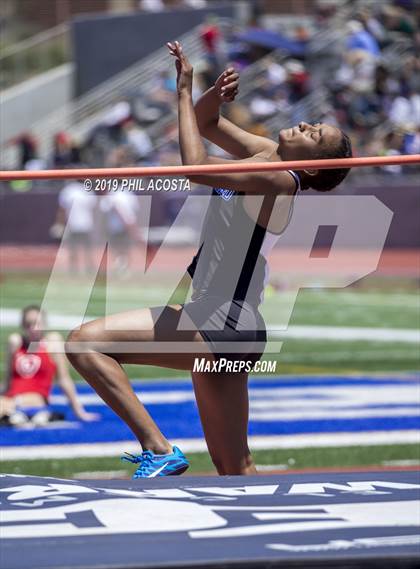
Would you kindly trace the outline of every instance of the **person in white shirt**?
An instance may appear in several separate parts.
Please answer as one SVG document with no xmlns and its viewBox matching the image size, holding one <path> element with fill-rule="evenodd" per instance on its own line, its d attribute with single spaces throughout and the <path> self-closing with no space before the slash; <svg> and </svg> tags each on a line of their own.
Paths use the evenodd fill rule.
<svg viewBox="0 0 420 569">
<path fill-rule="evenodd" d="M 136 195 L 131 192 L 118 189 L 117 191 L 101 194 L 100 201 L 100 211 L 104 217 L 104 223 L 107 239 L 111 248 L 111 253 L 114 258 L 114 266 L 120 272 L 128 272 L 130 265 L 130 259 L 131 247 L 138 239 L 138 227 L 137 223 L 139 199 Z"/>
<path fill-rule="evenodd" d="M 74 273 L 82 269 L 82 255 L 84 258 L 84 268 L 87 273 L 93 268 L 92 249 L 92 233 L 94 226 L 94 214 L 97 202 L 97 196 L 92 192 L 87 191 L 84 187 L 83 184 L 76 180 L 70 180 L 59 193 L 58 202 L 59 207 L 55 223 L 49 233 L 54 237 L 64 237 L 65 241 L 64 244 L 68 247 L 69 253 L 69 270 Z"/>
</svg>

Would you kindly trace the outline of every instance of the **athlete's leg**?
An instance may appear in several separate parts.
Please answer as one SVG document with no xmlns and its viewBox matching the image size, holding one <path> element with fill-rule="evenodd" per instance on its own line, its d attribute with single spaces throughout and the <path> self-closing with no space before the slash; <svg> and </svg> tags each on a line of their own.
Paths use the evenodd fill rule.
<svg viewBox="0 0 420 569">
<path fill-rule="evenodd" d="M 193 329 L 182 331 L 177 329 L 182 309 L 181 305 L 172 305 L 164 308 L 144 309 L 113 315 L 85 324 L 78 330 L 74 330 L 70 335 L 66 344 L 66 352 L 71 363 L 101 397 L 121 418 L 131 429 L 143 447 L 161 455 L 171 451 L 171 446 L 138 399 L 121 364 L 125 363 L 153 365 L 188 370 L 192 368 L 194 353 L 151 353 L 140 348 L 147 342 L 169 342 L 174 341 L 194 343 L 198 346 L 194 351 L 207 353 L 209 359 L 214 360 L 199 332 Z M 126 346 L 131 343 L 138 343 L 133 346 L 135 353 L 126 353 Z"/>
<path fill-rule="evenodd" d="M 248 446 L 247 438 L 249 405 L 248 400 L 248 374 L 244 373 L 227 374 L 215 373 L 191 373 L 198 406 L 208 448 L 213 462 L 219 474 L 255 474 L 256 470 Z"/>
</svg>

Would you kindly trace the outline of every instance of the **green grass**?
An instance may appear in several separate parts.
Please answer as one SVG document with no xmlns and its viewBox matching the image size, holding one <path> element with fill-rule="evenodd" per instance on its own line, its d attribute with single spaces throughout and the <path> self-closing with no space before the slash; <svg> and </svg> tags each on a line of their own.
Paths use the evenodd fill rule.
<svg viewBox="0 0 420 569">
<path fill-rule="evenodd" d="M 395 343 L 371 341 L 344 341 L 304 340 L 289 339 L 285 341 L 279 353 L 267 353 L 263 356 L 263 360 L 275 360 L 277 365 L 275 374 L 264 373 L 254 375 L 305 374 L 351 374 L 388 372 L 392 373 L 411 372 L 419 369 L 420 361 L 418 346 L 413 343 Z M 153 366 L 126 365 L 125 368 L 130 379 L 157 379 L 184 378 L 188 376 L 187 372 L 180 370 L 175 370 Z M 10 327 L 3 327 L 0 336 L 2 348 L 2 353 L 0 357 L 0 367 L 3 372 L 5 363 L 4 358 L 5 343 L 7 338 L 15 329 Z M 76 382 L 82 380 L 72 368 L 71 375 Z"/>
<path fill-rule="evenodd" d="M 299 325 L 357 326 L 393 328 L 418 328 L 420 324 L 420 298 L 411 281 L 398 280 L 394 282 L 395 289 L 384 287 L 365 288 L 356 286 L 338 289 L 326 288 L 301 289 L 294 306 L 290 324 Z M 159 283 L 166 280 L 162 274 L 162 280 L 144 289 L 138 281 L 134 278 L 107 290 L 103 279 L 98 279 L 91 296 L 88 280 L 81 278 L 70 280 L 66 277 L 59 278 L 50 299 L 55 312 L 63 314 L 79 314 L 77 309 L 87 304 L 87 314 L 92 317 L 104 315 L 106 298 L 109 313 L 163 304 L 170 296 L 171 289 Z M 1 305 L 5 308 L 21 308 L 28 304 L 41 302 L 48 283 L 48 274 L 21 274 L 11 273 L 3 276 Z M 287 289 L 279 292 L 267 291 L 261 311 L 268 324 L 280 324 L 287 315 L 294 298 L 294 293 Z M 388 284 L 384 278 L 384 285 Z M 123 294 L 121 288 L 123 283 Z"/>
<path fill-rule="evenodd" d="M 298 325 L 418 329 L 420 298 L 415 280 L 398 278 L 366 277 L 353 286 L 342 289 L 304 289 L 300 291 L 289 324 Z M 302 340 L 291 339 L 285 341 L 280 354 L 267 354 L 263 357 L 278 360 L 276 374 L 348 374 L 408 372 L 420 369 L 420 355 L 416 344 L 369 341 L 322 341 L 315 338 Z M 255 463 L 263 465 L 287 465 L 292 469 L 382 465 L 383 461 L 420 460 L 418 445 L 358 447 L 289 449 L 258 451 L 254 453 Z M 81 472 L 123 470 L 128 477 L 133 468 L 115 458 L 11 461 L 2 461 L 2 472 L 62 477 L 72 477 Z M 48 274 L 41 273 L 8 273 L 3 275 L 1 303 L 2 308 L 22 309 L 25 305 L 42 302 L 48 281 Z M 158 281 L 144 289 L 135 277 L 123 282 L 123 295 L 120 287 L 108 291 L 108 311 L 113 312 L 163 304 L 169 296 L 169 288 L 161 285 L 166 282 L 164 276 Z M 61 276 L 57 283 L 52 311 L 60 314 L 78 314 L 88 291 L 86 279 Z M 294 296 L 288 287 L 279 293 L 267 291 L 262 311 L 268 325 L 280 323 L 290 308 L 289 302 Z M 142 379 L 187 377 L 185 372 L 149 366 L 125 366 L 130 378 Z M 94 317 L 104 315 L 106 288 L 102 278 L 98 278 L 92 293 L 88 298 L 86 314 Z M 191 461 L 190 473 L 214 472 L 208 453 L 189 454 Z M 0 369 L 4 372 L 4 350 L 7 337 L 15 329 L 7 326 L 2 329 L 0 337 Z M 77 374 L 72 370 L 73 379 L 79 380 Z"/>
<path fill-rule="evenodd" d="M 260 450 L 253 452 L 254 459 L 257 465 L 270 465 L 278 468 L 285 467 L 290 469 L 381 466 L 383 462 L 407 460 L 420 461 L 420 450 L 418 445 L 412 444 L 405 445 L 316 448 L 294 449 Z M 92 458 L 46 460 L 2 461 L 1 469 L 3 473 L 72 478 L 86 472 L 99 472 L 124 471 L 119 477 L 129 477 L 135 467 L 120 461 L 118 457 Z M 188 474 L 215 473 L 208 453 L 187 453 L 191 464 Z"/>
<path fill-rule="evenodd" d="M 405 279 L 372 277 L 361 280 L 353 286 L 340 289 L 303 289 L 299 292 L 290 321 L 291 325 L 366 327 L 398 329 L 403 328 L 415 329 L 419 328 L 420 300 L 414 280 Z M 411 371 L 420 369 L 420 356 L 416 344 L 369 341 L 328 341 L 315 339 L 286 340 L 279 355 L 266 353 L 265 359 L 277 359 L 277 374 L 308 373 L 347 373 Z M 170 289 L 160 283 L 165 282 L 165 274 L 151 286 L 143 288 L 138 278 L 133 277 L 123 282 L 124 290 L 122 295 L 120 286 L 107 289 L 103 278 L 98 277 L 91 295 L 87 279 L 80 277 L 71 279 L 63 274 L 58 278 L 52 300 L 53 311 L 62 314 L 78 314 L 82 310 L 92 317 L 104 315 L 106 294 L 109 313 L 162 304 L 170 295 Z M 41 302 L 48 282 L 48 275 L 44 273 L 14 273 L 3 275 L 1 307 L 19 309 L 28 304 Z M 278 293 L 268 290 L 261 310 L 268 325 L 281 323 L 289 312 L 293 295 L 289 288 Z M 126 366 L 130 378 L 184 377 L 186 373 L 150 366 Z M 13 329 L 4 326 L 0 339 L 1 348 L 0 365 L 3 369 L 4 342 Z"/>
</svg>

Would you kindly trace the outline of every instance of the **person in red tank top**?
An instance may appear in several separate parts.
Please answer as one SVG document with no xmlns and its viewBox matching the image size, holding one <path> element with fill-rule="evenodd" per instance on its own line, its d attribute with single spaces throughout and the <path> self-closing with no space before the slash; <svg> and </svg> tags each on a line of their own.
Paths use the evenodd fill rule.
<svg viewBox="0 0 420 569">
<path fill-rule="evenodd" d="M 57 343 L 63 342 L 61 335 L 55 331 L 45 334 L 37 328 L 38 320 L 41 316 L 41 324 L 40 328 L 44 328 L 43 323 L 44 318 L 38 306 L 28 306 L 22 311 L 21 333 L 14 333 L 9 336 L 8 343 L 7 371 L 6 380 L 7 386 L 5 391 L 0 397 L 0 419 L 3 424 L 18 425 L 28 421 L 30 415 L 32 422 L 40 424 L 47 422 L 51 419 L 52 414 L 48 407 L 50 394 L 55 378 L 68 399 L 75 414 L 79 419 L 87 421 L 98 419 L 97 415 L 86 412 L 78 399 L 74 384 L 70 376 L 66 359 L 62 350 L 57 350 Z M 27 350 L 32 341 L 38 343 L 35 350 Z M 52 345 L 54 341 L 54 352 Z"/>
<path fill-rule="evenodd" d="M 45 340 L 41 340 L 37 350 L 32 353 L 28 353 L 28 348 L 25 342 L 12 354 L 10 385 L 4 396 L 11 398 L 22 394 L 29 393 L 39 394 L 47 403 L 56 371 L 56 364 L 48 352 L 48 345 Z"/>
</svg>

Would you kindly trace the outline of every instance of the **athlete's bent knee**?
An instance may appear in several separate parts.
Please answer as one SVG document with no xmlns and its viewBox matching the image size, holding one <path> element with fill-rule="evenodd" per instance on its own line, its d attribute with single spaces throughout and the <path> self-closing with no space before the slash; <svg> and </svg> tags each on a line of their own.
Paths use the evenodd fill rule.
<svg viewBox="0 0 420 569">
<path fill-rule="evenodd" d="M 86 344 L 91 338 L 84 325 L 83 324 L 80 328 L 72 330 L 68 335 L 64 345 L 65 352 L 69 360 L 72 361 L 77 358 L 77 355 L 82 352 L 84 347 L 86 347 Z"/>
</svg>

